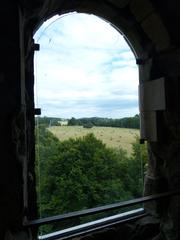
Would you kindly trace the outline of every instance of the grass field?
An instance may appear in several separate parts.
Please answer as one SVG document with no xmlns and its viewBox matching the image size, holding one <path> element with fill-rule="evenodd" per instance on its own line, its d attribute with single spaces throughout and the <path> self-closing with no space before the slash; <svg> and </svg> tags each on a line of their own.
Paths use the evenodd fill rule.
<svg viewBox="0 0 180 240">
<path fill-rule="evenodd" d="M 84 136 L 88 134 L 89 133 L 93 133 L 96 137 L 98 139 L 102 140 L 107 146 L 117 148 L 121 147 L 122 148 L 126 150 L 127 150 L 128 154 L 131 154 L 132 150 L 132 146 L 131 144 L 134 140 L 136 135 L 139 135 L 139 130 L 133 129 L 122 128 L 104 127 L 95 127 L 88 129 L 81 126 L 55 126 L 48 128 L 59 140 L 66 140 L 70 138 L 76 138 Z"/>
</svg>

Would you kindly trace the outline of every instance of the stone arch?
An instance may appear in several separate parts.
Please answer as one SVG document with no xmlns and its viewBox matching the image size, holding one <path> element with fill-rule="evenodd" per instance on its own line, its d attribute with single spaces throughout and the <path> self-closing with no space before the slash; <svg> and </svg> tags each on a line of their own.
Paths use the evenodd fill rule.
<svg viewBox="0 0 180 240">
<path fill-rule="evenodd" d="M 32 10 L 31 14 L 26 16 L 24 23 L 26 48 L 26 53 L 30 52 L 32 48 L 32 36 L 42 23 L 46 20 L 59 13 L 59 15 L 75 11 L 82 13 L 93 14 L 112 24 L 124 37 L 133 51 L 139 65 L 139 76 L 140 82 L 150 81 L 159 77 L 164 76 L 164 72 L 156 74 L 153 64 L 154 56 L 158 56 L 162 52 L 166 52 L 170 47 L 170 37 L 167 29 L 152 3 L 148 0 L 140 1 L 142 0 L 124 0 L 118 1 L 112 0 L 102 1 L 104 0 L 94 1 L 83 0 L 75 1 L 77 0 L 67 1 L 55 1 L 57 0 L 49 1 L 47 0 L 42 2 Z M 157 69 L 156 65 L 155 69 Z"/>
</svg>

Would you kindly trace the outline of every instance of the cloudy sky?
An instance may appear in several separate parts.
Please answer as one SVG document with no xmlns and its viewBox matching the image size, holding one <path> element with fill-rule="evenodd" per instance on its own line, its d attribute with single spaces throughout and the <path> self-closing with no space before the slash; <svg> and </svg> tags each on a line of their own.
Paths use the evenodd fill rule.
<svg viewBox="0 0 180 240">
<path fill-rule="evenodd" d="M 63 16 L 56 16 L 44 23 L 34 36 L 35 42 L 40 44 L 40 51 L 35 54 L 35 81 L 36 107 L 42 108 L 42 116 L 47 116 L 67 118 L 76 117 L 91 117 L 96 116 L 100 117 L 119 118 L 127 116 L 132 116 L 138 113 L 138 72 L 134 56 L 121 34 L 108 23 L 93 15 L 81 14 L 74 13 Z"/>
</svg>

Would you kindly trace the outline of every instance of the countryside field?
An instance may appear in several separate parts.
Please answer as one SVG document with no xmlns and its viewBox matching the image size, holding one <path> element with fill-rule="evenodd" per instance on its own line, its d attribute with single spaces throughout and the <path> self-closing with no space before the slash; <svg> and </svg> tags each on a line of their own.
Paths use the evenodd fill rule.
<svg viewBox="0 0 180 240">
<path fill-rule="evenodd" d="M 51 132 L 60 140 L 66 140 L 70 138 L 76 138 L 84 136 L 88 134 L 89 133 L 93 133 L 96 137 L 98 139 L 102 140 L 107 146 L 117 148 L 121 147 L 121 148 L 125 149 L 128 153 L 128 155 L 130 155 L 132 151 L 132 142 L 134 142 L 136 134 L 137 135 L 139 136 L 139 130 L 135 129 L 120 128 L 108 127 L 95 127 L 88 129 L 89 128 L 84 128 L 81 126 L 53 126 L 48 128 L 50 132 Z"/>
</svg>

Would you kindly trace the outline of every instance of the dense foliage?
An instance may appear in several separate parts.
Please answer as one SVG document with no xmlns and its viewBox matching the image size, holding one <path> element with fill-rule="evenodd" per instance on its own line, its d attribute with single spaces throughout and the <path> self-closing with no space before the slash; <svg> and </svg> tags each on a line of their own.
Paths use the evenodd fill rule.
<svg viewBox="0 0 180 240">
<path fill-rule="evenodd" d="M 69 212 L 93 207 L 141 196 L 142 194 L 142 165 L 140 160 L 143 156 L 143 166 L 147 161 L 147 156 L 145 146 L 140 146 L 137 137 L 133 145 L 133 153 L 131 157 L 128 157 L 127 153 L 122 149 L 117 149 L 109 148 L 99 140 L 95 138 L 94 134 L 89 134 L 84 137 L 75 139 L 71 139 L 64 141 L 60 141 L 51 133 L 47 129 L 43 124 L 39 127 L 37 140 L 39 139 L 38 143 L 36 146 L 36 151 L 39 152 L 39 161 L 37 155 L 37 160 L 40 167 L 40 184 L 38 187 L 39 197 L 40 195 L 41 216 L 44 217 Z M 56 230 L 55 226 L 51 226 L 51 230 Z"/>
</svg>

